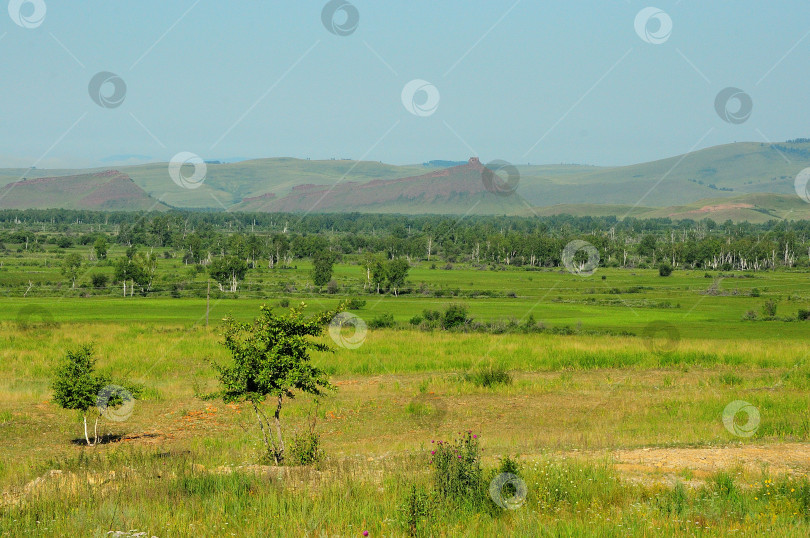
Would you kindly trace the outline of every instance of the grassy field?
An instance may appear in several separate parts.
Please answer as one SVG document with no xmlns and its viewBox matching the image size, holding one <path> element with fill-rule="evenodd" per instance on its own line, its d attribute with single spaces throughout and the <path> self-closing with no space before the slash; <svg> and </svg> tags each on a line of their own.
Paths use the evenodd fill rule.
<svg viewBox="0 0 810 538">
<path fill-rule="evenodd" d="M 320 295 L 308 288 L 308 264 L 284 271 L 251 270 L 237 295 L 213 293 L 209 327 L 205 327 L 205 275 L 190 271 L 175 259 L 161 261 L 162 273 L 188 275 L 180 299 L 159 285 L 149 297 L 120 297 L 121 289 L 90 289 L 82 278 L 76 291 L 67 287 L 49 254 L 4 257 L 0 278 L 0 436 L 0 535 L 106 535 L 110 530 L 150 536 L 363 536 L 407 536 L 411 488 L 431 489 L 430 454 L 434 441 L 472 430 L 480 439 L 485 480 L 494 479 L 503 456 L 517 457 L 527 496 L 516 510 L 473 510 L 431 497 L 432 514 L 420 528 L 423 536 L 727 535 L 732 534 L 806 536 L 810 531 L 810 373 L 807 322 L 795 320 L 799 308 L 810 308 L 808 274 L 797 272 L 734 274 L 676 271 L 665 279 L 652 270 L 599 269 L 588 279 L 560 271 L 486 270 L 421 263 L 408 274 L 413 293 L 392 297 L 363 293 L 363 268 L 349 263 L 336 267 L 337 295 Z M 351 297 L 363 297 L 367 305 L 352 312 L 367 322 L 393 313 L 395 328 L 370 329 L 356 350 L 334 345 L 335 353 L 318 353 L 314 361 L 329 372 L 338 389 L 314 403 L 309 397 L 296 398 L 283 410 L 288 434 L 305 429 L 314 415 L 326 458 L 311 468 L 261 466 L 261 442 L 250 408 L 197 398 L 217 385 L 211 361 L 226 362 L 218 321 L 227 314 L 246 321 L 258 314 L 258 305 L 305 302 L 312 313 Z M 146 387 L 127 421 L 101 423 L 106 442 L 91 449 L 83 445 L 81 421 L 52 402 L 49 385 L 52 369 L 66 348 L 94 342 L 100 368 Z M 475 321 L 501 323 L 466 332 L 420 329 L 408 321 L 426 309 L 442 310 L 450 303 L 464 303 Z M 512 383 L 486 387 L 470 381 L 476 372 L 491 366 L 509 370 Z M 729 403 L 745 401 L 758 411 L 753 435 L 747 436 L 745 413 L 724 424 Z M 761 307 L 766 300 L 777 301 L 776 318 L 762 320 Z M 674 328 L 675 333 L 647 333 L 653 321 Z M 536 319 L 531 332 L 518 329 L 530 314 Z M 751 309 L 759 314 L 756 322 L 741 319 Z M 90 272 L 112 272 L 103 264 Z"/>
</svg>

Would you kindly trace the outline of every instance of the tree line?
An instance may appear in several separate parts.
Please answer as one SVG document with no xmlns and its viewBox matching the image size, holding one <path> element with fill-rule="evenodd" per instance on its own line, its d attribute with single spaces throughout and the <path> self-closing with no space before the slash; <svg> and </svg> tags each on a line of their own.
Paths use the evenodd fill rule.
<svg viewBox="0 0 810 538">
<path fill-rule="evenodd" d="M 301 215 L 179 211 L 146 213 L 57 210 L 1 210 L 0 215 L 0 250 L 30 250 L 86 246 L 92 258 L 104 259 L 109 246 L 115 244 L 128 248 L 126 259 L 116 260 L 116 276 L 148 288 L 157 260 L 149 257 L 148 249 L 171 249 L 187 264 L 205 265 L 225 289 L 234 289 L 246 270 L 263 264 L 270 268 L 287 267 L 297 259 L 312 259 L 316 268 L 312 275 L 316 285 L 328 284 L 331 266 L 341 257 L 357 257 L 365 263 L 368 286 L 395 291 L 401 284 L 402 262 L 467 263 L 479 266 L 556 267 L 563 265 L 562 251 L 573 239 L 591 243 L 599 255 L 600 265 L 618 267 L 651 267 L 666 263 L 675 268 L 698 268 L 718 270 L 765 270 L 806 266 L 810 263 L 810 221 L 771 221 L 761 224 L 686 220 L 556 216 L 544 217 L 469 216 L 465 217 L 346 214 Z M 382 263 L 386 261 L 403 260 L 398 267 Z"/>
</svg>

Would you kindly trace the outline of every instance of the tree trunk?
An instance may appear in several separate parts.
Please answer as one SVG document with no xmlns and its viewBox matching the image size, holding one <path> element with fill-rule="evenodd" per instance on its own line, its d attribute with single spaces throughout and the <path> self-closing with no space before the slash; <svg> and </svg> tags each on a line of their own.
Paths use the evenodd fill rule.
<svg viewBox="0 0 810 538">
<path fill-rule="evenodd" d="M 280 420 L 280 413 L 282 405 L 283 399 L 283 395 L 278 395 L 278 401 L 274 416 L 277 434 L 279 442 L 280 451 L 279 455 L 282 460 L 283 458 L 285 449 L 283 440 L 281 427 Z"/>
<path fill-rule="evenodd" d="M 275 446 L 275 442 L 273 442 L 273 446 L 271 447 L 270 441 L 268 438 L 261 415 L 257 406 L 255 402 L 251 401 L 253 407 L 256 414 L 267 450 L 273 454 L 275 462 L 277 465 L 279 464 L 278 453 Z"/>
<path fill-rule="evenodd" d="M 84 427 L 85 438 L 86 440 L 87 446 L 94 446 L 94 443 L 91 443 L 89 439 L 87 428 L 87 420 L 86 415 L 87 414 L 83 415 Z"/>
</svg>

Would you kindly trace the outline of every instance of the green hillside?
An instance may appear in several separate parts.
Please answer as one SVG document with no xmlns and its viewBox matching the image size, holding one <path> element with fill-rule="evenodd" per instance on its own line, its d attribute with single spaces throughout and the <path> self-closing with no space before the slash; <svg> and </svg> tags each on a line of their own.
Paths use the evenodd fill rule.
<svg viewBox="0 0 810 538">
<path fill-rule="evenodd" d="M 490 202 L 488 197 L 477 198 L 480 185 L 471 185 L 458 193 L 446 188 L 440 177 L 424 182 L 424 174 L 442 169 L 420 165 L 395 166 L 376 162 L 341 160 L 314 161 L 288 158 L 261 159 L 225 164 L 208 164 L 204 184 L 198 189 L 186 189 L 176 185 L 169 176 L 167 163 L 155 163 L 119 168 L 151 197 L 180 208 L 188 208 L 271 211 L 282 210 L 305 210 L 317 205 L 317 211 L 346 211 L 460 214 L 468 212 L 474 205 L 473 213 L 530 213 L 529 206 L 538 214 L 562 213 L 601 215 L 608 214 L 669 216 L 689 213 L 691 217 L 710 212 L 733 219 L 748 218 L 758 221 L 780 215 L 804 215 L 804 207 L 794 195 L 793 180 L 797 173 L 810 165 L 810 142 L 789 142 L 774 144 L 744 142 L 713 147 L 657 161 L 618 167 L 603 167 L 584 165 L 517 165 L 520 175 L 517 203 Z M 25 177 L 29 179 L 101 172 L 107 168 L 89 170 L 38 170 L 0 169 L 0 187 Z M 738 206 L 705 210 L 703 206 L 723 204 L 707 200 L 738 199 L 741 195 L 780 194 L 789 198 L 751 198 L 754 208 Z M 311 193 L 330 191 L 329 196 L 313 205 Z M 445 195 L 434 196 L 437 189 Z"/>
<path fill-rule="evenodd" d="M 620 167 L 587 168 L 583 167 L 565 174 L 558 171 L 544 172 L 535 167 L 526 167 L 526 176 L 522 178 L 520 193 L 535 205 L 542 206 L 571 203 L 624 204 L 658 207 L 688 203 L 704 199 L 755 193 L 789 194 L 794 191 L 793 180 L 798 172 L 810 165 L 810 143 L 787 144 L 736 143 L 699 150 L 693 153 L 652 162 Z"/>
<path fill-rule="evenodd" d="M 7 184 L 0 188 L 0 209 L 48 209 L 52 208 L 75 209 L 87 209 L 117 211 L 126 210 L 160 210 L 169 209 L 166 205 L 151 197 L 126 175 L 114 170 L 109 171 L 52 178 L 31 178 Z"/>
</svg>

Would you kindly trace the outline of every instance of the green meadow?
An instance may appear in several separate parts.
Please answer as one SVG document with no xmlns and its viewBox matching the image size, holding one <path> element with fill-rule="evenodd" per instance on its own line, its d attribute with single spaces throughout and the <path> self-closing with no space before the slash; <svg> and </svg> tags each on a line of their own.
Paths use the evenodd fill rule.
<svg viewBox="0 0 810 538">
<path fill-rule="evenodd" d="M 516 459 L 527 491 L 517 509 L 470 510 L 432 499 L 432 515 L 423 517 L 416 533 L 424 536 L 730 534 L 803 536 L 810 532 L 810 415 L 808 321 L 798 321 L 798 311 L 810 308 L 807 272 L 714 272 L 677 270 L 668 278 L 651 269 L 599 269 L 588 278 L 557 270 L 483 270 L 462 264 L 416 262 L 408 275 L 409 293 L 378 295 L 364 290 L 364 269 L 350 258 L 335 267 L 336 292 L 328 295 L 310 287 L 310 263 L 298 260 L 288 269 L 252 268 L 234 295 L 213 286 L 207 302 L 207 276 L 173 258 L 162 259 L 152 291 L 126 298 L 117 286 L 92 287 L 91 274 L 113 272 L 102 263 L 84 272 L 72 290 L 50 252 L 4 257 L 0 274 L 0 466 L 0 535 L 106 535 L 111 532 L 160 536 L 217 535 L 232 536 L 409 536 L 414 488 L 431 488 L 430 443 L 470 430 L 480 437 L 484 478 L 493 480 L 504 456 Z M 356 349 L 338 346 L 327 334 L 319 338 L 335 351 L 315 353 L 314 362 L 329 373 L 337 389 L 315 401 L 303 394 L 283 408 L 289 436 L 316 421 L 325 458 L 313 466 L 272 467 L 262 463 L 259 433 L 249 408 L 198 397 L 217 387 L 213 363 L 229 360 L 221 338 L 221 319 L 227 315 L 246 321 L 256 316 L 262 303 L 282 311 L 303 301 L 311 314 L 353 298 L 366 303 L 350 311 L 371 326 Z M 54 405 L 49 386 L 53 368 L 65 351 L 92 342 L 100 369 L 145 387 L 127 421 L 101 421 L 104 443 L 85 447 L 79 417 Z M 425 327 L 411 320 L 452 304 L 465 305 L 472 322 L 459 331 Z M 722 422 L 725 407 L 739 399 L 756 407 L 760 419 L 752 436 L 739 436 Z M 472 381 L 484 367 L 510 372 L 510 383 L 485 386 Z M 772 299 L 776 316 L 764 317 L 761 308 Z M 394 326 L 373 328 L 390 313 Z M 181 279 L 180 290 L 165 284 Z M 654 462 L 644 455 L 663 454 Z"/>
</svg>

